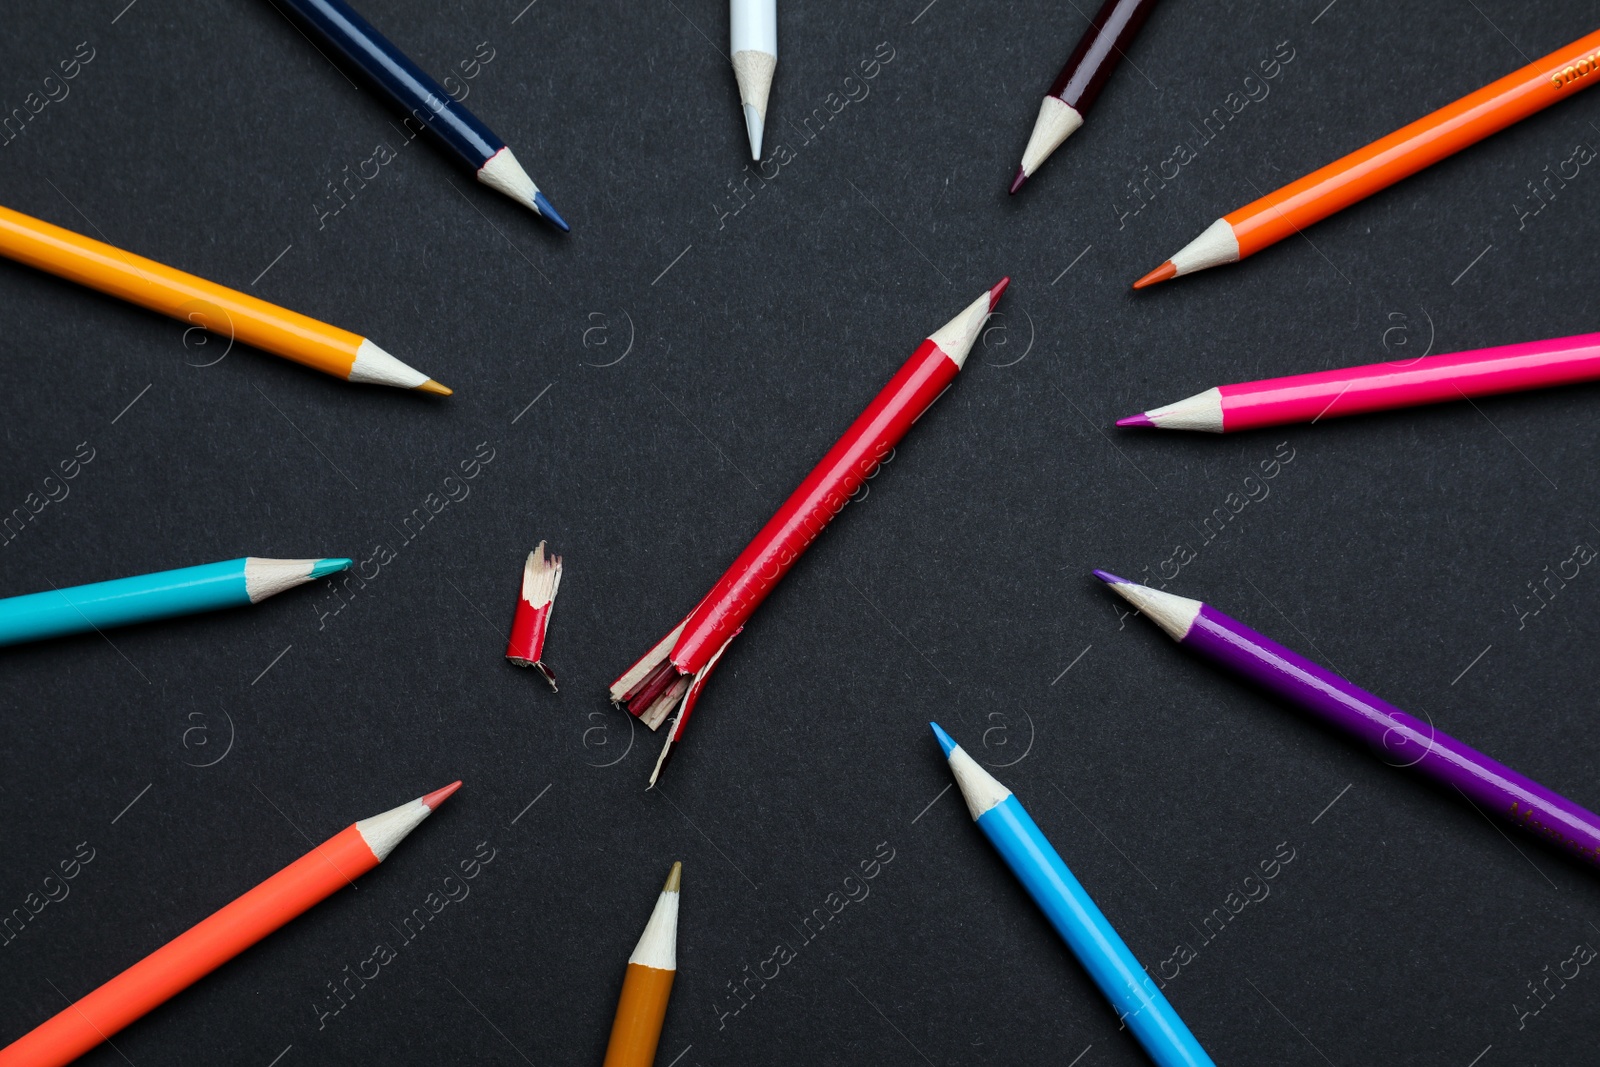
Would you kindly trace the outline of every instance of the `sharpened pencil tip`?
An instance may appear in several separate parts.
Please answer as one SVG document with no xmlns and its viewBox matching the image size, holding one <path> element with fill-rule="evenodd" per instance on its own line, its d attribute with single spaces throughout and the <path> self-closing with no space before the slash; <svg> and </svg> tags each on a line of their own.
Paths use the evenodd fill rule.
<svg viewBox="0 0 1600 1067">
<path fill-rule="evenodd" d="M 422 803 L 431 810 L 435 810 L 461 787 L 462 782 L 458 780 L 449 785 L 425 795 L 420 798 Z"/>
<path fill-rule="evenodd" d="M 676 893 L 681 892 L 681 885 L 682 865 L 681 861 L 675 861 L 666 880 L 662 891 Z"/>
<path fill-rule="evenodd" d="M 1092 573 L 1103 582 L 1110 584 L 1134 584 L 1105 570 L 1095 569 Z"/>
<path fill-rule="evenodd" d="M 761 152 L 764 134 L 764 124 L 763 117 L 753 104 L 745 103 L 743 107 L 743 111 L 752 160 L 759 162 L 761 158 Z"/>
<path fill-rule="evenodd" d="M 944 754 L 948 758 L 954 750 L 959 747 L 946 731 L 936 723 L 930 722 L 930 726 Z"/>
<path fill-rule="evenodd" d="M 431 379 L 429 379 L 415 387 L 415 391 L 421 391 L 435 395 L 446 396 L 453 395 L 453 390 Z"/>
<path fill-rule="evenodd" d="M 1144 412 L 1134 415 L 1122 418 L 1116 421 L 1115 425 L 1119 427 L 1155 427 L 1156 423 L 1152 420 Z"/>
<path fill-rule="evenodd" d="M 990 289 L 990 310 L 992 311 L 1011 282 L 1010 276 L 1005 276 L 994 286 Z"/>
<path fill-rule="evenodd" d="M 533 198 L 536 206 L 540 214 L 551 222 L 564 233 L 570 232 L 570 226 L 556 211 L 542 192 L 535 191 Z"/>
<path fill-rule="evenodd" d="M 1029 177 L 1026 172 L 1020 165 L 1009 188 L 1009 193 L 1014 196 L 1026 182 Z"/>
<path fill-rule="evenodd" d="M 353 560 L 346 558 L 324 558 L 318 560 L 313 566 L 309 578 L 314 579 L 349 569 L 353 564 Z"/>
<path fill-rule="evenodd" d="M 1136 290 L 1143 289 L 1168 280 L 1176 276 L 1178 270 L 1171 260 L 1168 260 L 1135 282 L 1132 287 Z"/>
</svg>

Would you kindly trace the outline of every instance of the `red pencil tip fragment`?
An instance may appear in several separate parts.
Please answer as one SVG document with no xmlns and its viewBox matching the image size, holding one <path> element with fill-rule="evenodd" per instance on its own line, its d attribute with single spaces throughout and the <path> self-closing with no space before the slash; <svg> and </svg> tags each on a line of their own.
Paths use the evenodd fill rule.
<svg viewBox="0 0 1600 1067">
<path fill-rule="evenodd" d="M 458 780 L 449 785 L 425 795 L 420 798 L 421 802 L 431 810 L 435 810 L 461 787 L 462 782 Z"/>
<path fill-rule="evenodd" d="M 1015 195 L 1028 179 L 1028 176 L 1022 167 L 1019 166 L 1018 170 L 1010 186 L 1009 191 L 1010 195 Z"/>
<path fill-rule="evenodd" d="M 1156 424 L 1144 413 L 1134 415 L 1122 418 L 1116 421 L 1115 425 L 1119 427 L 1154 427 Z"/>
<path fill-rule="evenodd" d="M 1132 285 L 1135 290 L 1143 289 L 1156 284 L 1169 280 L 1177 275 L 1177 269 L 1172 261 L 1168 260 L 1141 278 Z"/>
<path fill-rule="evenodd" d="M 1004 276 L 990 291 L 990 310 L 992 311 L 1011 282 L 1010 276 Z"/>
</svg>

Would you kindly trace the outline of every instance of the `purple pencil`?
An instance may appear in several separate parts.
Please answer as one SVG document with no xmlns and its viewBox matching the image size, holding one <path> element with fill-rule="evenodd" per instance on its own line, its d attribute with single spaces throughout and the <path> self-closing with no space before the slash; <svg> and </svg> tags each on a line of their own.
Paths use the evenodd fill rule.
<svg viewBox="0 0 1600 1067">
<path fill-rule="evenodd" d="M 1262 635 L 1209 604 L 1159 591 L 1096 569 L 1094 574 L 1183 646 L 1230 669 L 1370 745 L 1388 761 L 1417 770 L 1462 793 L 1471 803 L 1555 844 L 1591 863 L 1600 866 L 1600 817 Z"/>
</svg>

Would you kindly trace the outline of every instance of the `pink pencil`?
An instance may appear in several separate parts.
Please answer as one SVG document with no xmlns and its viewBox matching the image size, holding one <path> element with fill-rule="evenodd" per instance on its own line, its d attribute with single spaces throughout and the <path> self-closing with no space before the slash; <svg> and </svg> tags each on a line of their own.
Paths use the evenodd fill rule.
<svg viewBox="0 0 1600 1067">
<path fill-rule="evenodd" d="M 1531 342 L 1214 387 L 1183 400 L 1116 421 L 1118 425 L 1224 433 L 1306 421 L 1596 380 L 1600 378 L 1600 332 L 1570 337 Z"/>
</svg>

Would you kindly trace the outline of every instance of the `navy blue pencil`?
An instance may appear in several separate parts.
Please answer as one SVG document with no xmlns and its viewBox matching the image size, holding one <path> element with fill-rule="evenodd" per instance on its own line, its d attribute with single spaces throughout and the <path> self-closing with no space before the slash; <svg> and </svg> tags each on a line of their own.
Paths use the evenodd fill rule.
<svg viewBox="0 0 1600 1067">
<path fill-rule="evenodd" d="M 466 107 L 452 99 L 444 88 L 342 0 L 282 0 L 328 43 L 371 78 L 392 100 L 413 118 L 427 126 L 457 155 L 474 170 L 479 181 L 501 192 L 543 216 L 565 233 L 570 229 L 522 167 L 508 146 Z"/>
</svg>

